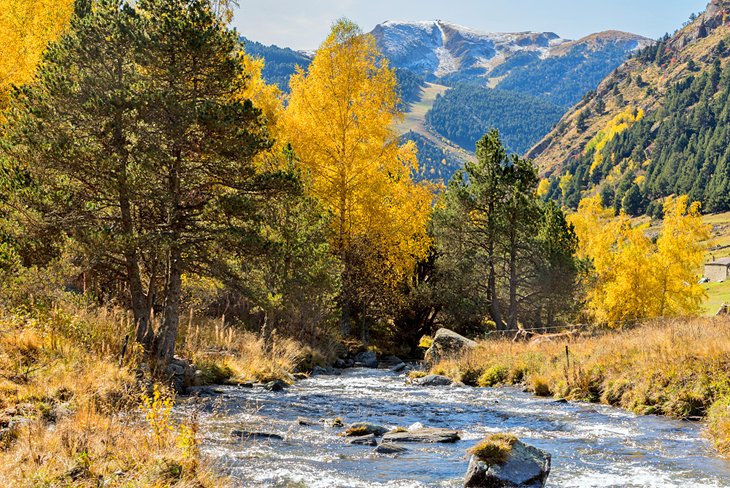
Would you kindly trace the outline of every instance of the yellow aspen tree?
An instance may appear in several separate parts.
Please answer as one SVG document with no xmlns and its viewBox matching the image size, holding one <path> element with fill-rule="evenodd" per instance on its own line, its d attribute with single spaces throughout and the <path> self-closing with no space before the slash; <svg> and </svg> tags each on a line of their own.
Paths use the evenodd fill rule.
<svg viewBox="0 0 730 488">
<path fill-rule="evenodd" d="M 48 43 L 59 36 L 70 20 L 74 7 L 74 0 L 0 0 L 0 111 L 6 106 L 11 85 L 19 85 L 29 82 L 33 77 L 35 70 Z"/>
<path fill-rule="evenodd" d="M 601 205 L 599 195 L 582 201 L 577 212 L 570 218 L 579 239 L 579 256 L 591 260 L 593 270 L 586 283 L 587 310 L 596 322 L 619 326 L 624 322 L 659 317 L 697 314 L 704 297 L 704 290 L 697 284 L 705 252 L 704 241 L 709 238 L 709 229 L 701 220 L 698 203 L 688 204 L 688 197 L 668 198 L 665 203 L 665 219 L 660 233 L 655 243 L 648 235 L 648 224 L 634 226 L 630 218 L 623 213 L 616 217 Z"/>
<path fill-rule="evenodd" d="M 411 271 L 417 259 L 426 255 L 429 244 L 426 228 L 432 205 L 432 189 L 427 185 L 414 183 L 412 176 L 417 168 L 414 144 L 401 145 L 393 124 L 402 116 L 398 110 L 397 82 L 394 72 L 378 51 L 373 37 L 362 33 L 354 23 L 340 19 L 317 52 L 308 71 L 299 70 L 290 80 L 291 92 L 285 116 L 286 134 L 302 166 L 310 176 L 311 191 L 333 215 L 332 245 L 343 261 L 347 276 L 352 251 L 364 241 L 380 262 L 372 263 L 372 268 L 383 268 L 397 276 Z M 345 278 L 343 287 L 349 287 Z"/>
<path fill-rule="evenodd" d="M 659 298 L 656 312 L 657 316 L 680 315 L 693 315 L 698 313 L 706 296 L 704 289 L 697 283 L 701 276 L 706 250 L 704 243 L 710 238 L 711 227 L 702 221 L 699 202 L 689 203 L 689 196 L 668 197 L 664 204 L 664 218 L 662 232 L 657 240 L 653 275 L 657 280 Z"/>
</svg>

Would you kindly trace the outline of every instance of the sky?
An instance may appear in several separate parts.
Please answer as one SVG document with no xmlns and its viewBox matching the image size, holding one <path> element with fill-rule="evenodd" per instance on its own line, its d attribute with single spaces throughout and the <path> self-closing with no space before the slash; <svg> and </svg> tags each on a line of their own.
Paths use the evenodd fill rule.
<svg viewBox="0 0 730 488">
<path fill-rule="evenodd" d="M 344 16 L 356 22 L 366 32 L 385 20 L 413 21 L 438 19 L 459 24 L 478 30 L 492 32 L 552 31 L 567 39 L 578 39 L 586 35 L 605 30 L 621 30 L 656 39 L 667 32 L 672 32 L 681 26 L 692 13 L 703 11 L 709 0 L 238 0 L 234 23 L 240 34 L 254 41 L 302 50 L 315 50 L 326 36 L 333 21 Z"/>
</svg>

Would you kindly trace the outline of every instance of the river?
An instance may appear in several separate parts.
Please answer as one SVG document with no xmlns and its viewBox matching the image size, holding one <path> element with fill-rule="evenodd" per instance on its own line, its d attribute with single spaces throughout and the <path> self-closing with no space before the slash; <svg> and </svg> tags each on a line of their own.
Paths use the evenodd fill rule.
<svg viewBox="0 0 730 488">
<path fill-rule="evenodd" d="M 203 451 L 241 487 L 353 488 L 362 487 L 461 487 L 468 462 L 467 449 L 490 432 L 510 431 L 524 441 L 552 453 L 552 469 L 548 482 L 549 487 L 730 487 L 730 462 L 718 457 L 702 434 L 702 424 L 652 416 L 639 416 L 607 406 L 579 403 L 563 403 L 536 397 L 514 388 L 425 387 L 407 385 L 404 375 L 381 370 L 351 369 L 338 376 L 318 376 L 300 381 L 284 391 L 270 392 L 262 388 L 220 387 L 221 395 L 196 401 L 183 402 L 177 411 L 178 415 L 189 415 L 194 408 L 199 410 L 201 426 L 204 433 Z M 347 444 L 339 434 L 342 429 L 325 427 L 316 420 L 338 418 L 347 423 L 366 421 L 391 427 L 407 427 L 418 422 L 429 427 L 445 427 L 462 431 L 462 440 L 454 444 L 403 444 L 409 451 L 396 456 L 375 454 L 372 447 Z M 283 439 L 234 440 L 230 434 L 233 429 L 279 434 Z M 298 425 L 298 417 L 312 419 L 316 425 Z"/>
</svg>

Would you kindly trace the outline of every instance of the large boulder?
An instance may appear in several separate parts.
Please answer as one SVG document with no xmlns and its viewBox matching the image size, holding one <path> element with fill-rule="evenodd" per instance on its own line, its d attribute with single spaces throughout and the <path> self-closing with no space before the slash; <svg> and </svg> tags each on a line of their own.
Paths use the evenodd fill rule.
<svg viewBox="0 0 730 488">
<path fill-rule="evenodd" d="M 526 444 L 516 439 L 504 459 L 497 460 L 491 463 L 486 462 L 475 455 L 471 457 L 465 480 L 464 486 L 468 488 L 541 488 L 545 486 L 550 470 L 551 458 L 550 454 L 532 446 Z"/>
<path fill-rule="evenodd" d="M 386 433 L 383 438 L 383 443 L 453 443 L 460 440 L 459 431 L 441 428 L 421 428 L 419 429 L 413 429 L 405 431 L 394 431 Z"/>
<path fill-rule="evenodd" d="M 476 342 L 460 335 L 448 329 L 442 328 L 437 331 L 431 346 L 426 352 L 425 357 L 426 362 L 433 364 L 437 363 L 441 360 L 446 358 L 458 356 L 466 350 L 472 349 L 476 347 Z"/>
<path fill-rule="evenodd" d="M 379 363 L 377 357 L 376 353 L 372 351 L 365 351 L 360 353 L 355 356 L 355 366 L 363 367 L 368 368 L 377 368 Z"/>
</svg>

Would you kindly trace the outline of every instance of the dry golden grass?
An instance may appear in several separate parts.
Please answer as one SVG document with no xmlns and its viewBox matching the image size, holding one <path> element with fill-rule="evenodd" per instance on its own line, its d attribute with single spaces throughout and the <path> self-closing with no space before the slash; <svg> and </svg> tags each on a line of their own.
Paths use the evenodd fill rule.
<svg viewBox="0 0 730 488">
<path fill-rule="evenodd" d="M 493 465 L 503 463 L 509 455 L 518 439 L 515 435 L 507 433 L 497 433 L 489 436 L 467 451 L 471 455 L 475 456 L 481 461 L 489 465 Z"/>
<path fill-rule="evenodd" d="M 238 330 L 231 326 L 226 326 L 224 320 L 197 320 L 190 320 L 180 339 L 180 347 L 183 355 L 192 359 L 196 366 L 204 372 L 204 377 L 209 383 L 255 381 L 266 382 L 278 379 L 289 382 L 293 380 L 292 373 L 297 370 L 307 370 L 316 364 L 323 365 L 332 358 L 333 352 L 322 353 L 292 339 L 278 336 L 274 330 L 267 339 L 251 332 Z"/>
<path fill-rule="evenodd" d="M 432 372 L 446 375 L 471 385 L 492 386 L 503 384 L 524 384 L 536 394 L 615 405 L 643 414 L 662 414 L 680 418 L 709 417 L 709 431 L 721 451 L 730 454 L 730 336 L 730 318 L 695 318 L 657 321 L 631 330 L 572 340 L 537 343 L 515 343 L 508 340 L 481 341 L 475 350 L 457 360 L 448 360 L 434 366 Z"/>
<path fill-rule="evenodd" d="M 123 313 L 70 307 L 67 311 L 55 309 L 50 314 L 38 314 L 33 318 L 12 315 L 0 316 L 0 476 L 5 486 L 123 486 L 128 487 L 147 486 L 223 486 L 226 482 L 207 469 L 198 454 L 195 422 L 179 426 L 167 418 L 162 433 L 157 435 L 141 409 L 143 388 L 133 373 L 137 358 L 133 350 L 120 365 L 118 353 L 124 334 L 119 330 L 126 325 Z"/>
</svg>

